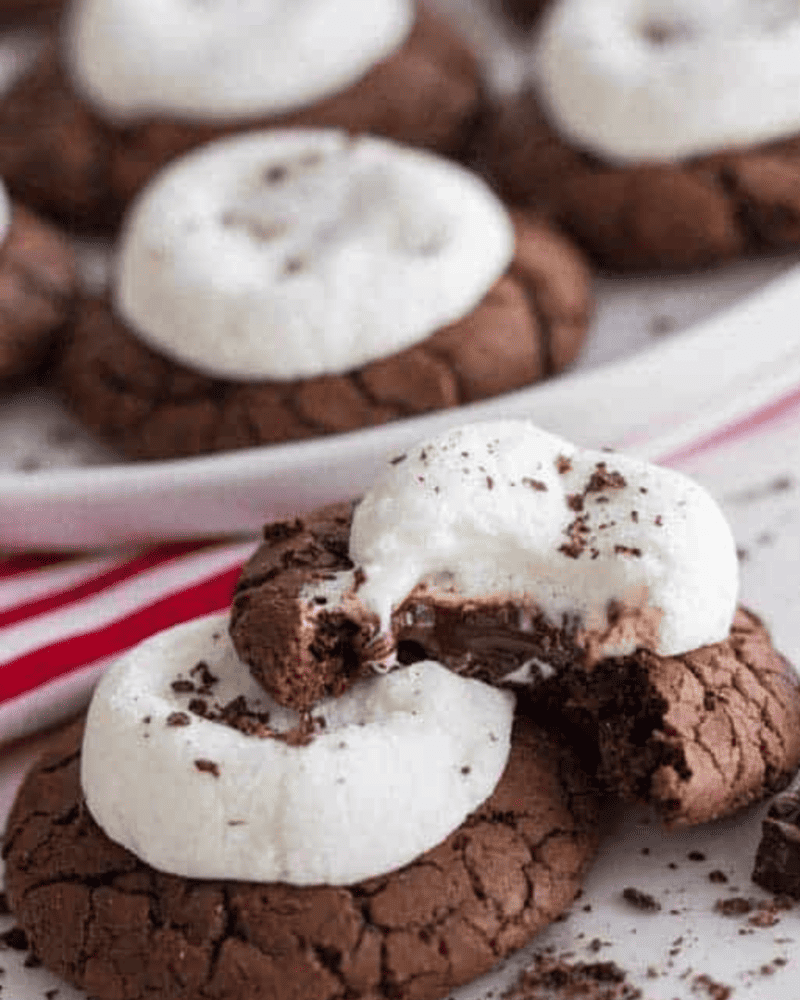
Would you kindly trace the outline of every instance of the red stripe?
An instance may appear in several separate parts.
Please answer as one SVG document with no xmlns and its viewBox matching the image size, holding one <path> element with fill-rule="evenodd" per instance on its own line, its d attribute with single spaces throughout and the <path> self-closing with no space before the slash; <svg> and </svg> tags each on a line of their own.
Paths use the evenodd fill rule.
<svg viewBox="0 0 800 1000">
<path fill-rule="evenodd" d="M 800 406 L 800 386 L 774 401 L 755 410 L 748 415 L 720 428 L 690 444 L 676 450 L 659 459 L 662 464 L 676 464 L 718 447 L 749 436 L 771 424 L 793 414 Z"/>
<path fill-rule="evenodd" d="M 133 558 L 78 584 L 12 607 L 0 613 L 0 627 L 7 626 L 50 611 L 80 600 L 141 573 L 185 555 L 191 554 L 209 545 L 201 542 L 182 542 L 160 545 L 148 550 Z"/>
<path fill-rule="evenodd" d="M 4 665 L 0 670 L 0 702 L 16 697 L 73 670 L 99 659 L 128 649 L 154 633 L 170 626 L 198 616 L 227 608 L 231 601 L 234 586 L 241 572 L 240 564 L 195 586 L 164 598 L 118 621 L 93 632 L 60 641 L 32 651 Z"/>
<path fill-rule="evenodd" d="M 0 560 L 0 579 L 7 578 L 25 573 L 50 567 L 56 565 L 73 561 L 83 554 L 73 553 L 58 553 L 36 554 L 31 553 L 14 555 Z"/>
</svg>

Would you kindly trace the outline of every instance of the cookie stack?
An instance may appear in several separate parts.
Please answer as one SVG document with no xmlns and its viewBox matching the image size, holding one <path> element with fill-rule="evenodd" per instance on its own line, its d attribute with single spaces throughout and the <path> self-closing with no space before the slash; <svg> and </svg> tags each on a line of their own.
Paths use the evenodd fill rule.
<svg viewBox="0 0 800 1000">
<path fill-rule="evenodd" d="M 292 996 L 437 998 L 488 970 L 570 906 L 597 847 L 599 807 L 608 796 L 652 804 L 667 824 L 686 825 L 726 816 L 784 785 L 800 760 L 800 683 L 753 614 L 736 608 L 737 562 L 730 531 L 711 497 L 684 476 L 612 453 L 584 451 L 523 421 L 462 426 L 393 458 L 362 502 L 267 526 L 264 543 L 244 569 L 232 610 L 162 632 L 127 654 L 102 677 L 85 722 L 72 727 L 24 782 L 10 816 L 4 852 L 9 900 L 35 951 L 50 969 L 98 997 Z"/>
</svg>

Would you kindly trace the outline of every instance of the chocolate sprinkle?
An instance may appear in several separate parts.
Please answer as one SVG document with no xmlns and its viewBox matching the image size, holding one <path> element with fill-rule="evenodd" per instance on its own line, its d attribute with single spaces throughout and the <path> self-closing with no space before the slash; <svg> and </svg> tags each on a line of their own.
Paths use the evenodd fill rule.
<svg viewBox="0 0 800 1000">
<path fill-rule="evenodd" d="M 543 481 L 531 478 L 532 477 L 522 477 L 522 484 L 537 491 L 542 492 L 548 491 L 548 487 Z"/>
<path fill-rule="evenodd" d="M 643 912 L 658 912 L 661 908 L 661 904 L 651 895 L 633 887 L 626 887 L 622 893 L 623 899 L 637 909 Z"/>
<path fill-rule="evenodd" d="M 177 679 L 171 683 L 172 690 L 177 693 L 189 693 L 195 691 L 195 686 L 192 681 L 185 679 Z"/>
<path fill-rule="evenodd" d="M 220 772 L 219 765 L 213 761 L 203 758 L 194 760 L 194 765 L 197 770 L 204 773 L 209 773 L 215 777 L 219 777 Z"/>
<path fill-rule="evenodd" d="M 180 727 L 189 725 L 191 720 L 188 714 L 180 711 L 176 711 L 169 714 L 166 720 L 166 725 L 172 727 Z"/>
</svg>

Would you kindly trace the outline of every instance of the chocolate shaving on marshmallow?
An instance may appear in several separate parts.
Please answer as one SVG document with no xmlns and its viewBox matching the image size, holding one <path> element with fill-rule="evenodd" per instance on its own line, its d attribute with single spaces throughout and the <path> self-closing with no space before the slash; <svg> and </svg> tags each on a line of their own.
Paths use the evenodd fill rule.
<svg viewBox="0 0 800 1000">
<path fill-rule="evenodd" d="M 356 595 L 368 613 L 376 617 L 384 633 L 402 633 L 404 609 L 411 606 L 470 607 L 479 612 L 481 605 L 516 607 L 515 631 L 540 627 L 542 618 L 564 634 L 590 662 L 644 648 L 661 655 L 674 655 L 726 639 L 735 613 L 738 579 L 735 543 L 722 511 L 704 489 L 677 472 L 618 454 L 579 448 L 524 421 L 501 421 L 460 426 L 409 451 L 404 462 L 388 466 L 355 510 L 350 536 L 350 558 L 362 576 Z"/>
<path fill-rule="evenodd" d="M 365 74 L 372 66 L 402 46 L 414 22 L 414 4 L 409 0 L 219 0 L 77 0 L 69 17 L 65 36 L 68 65 L 78 86 L 107 120 L 122 124 L 166 111 L 187 120 L 235 119 L 282 112 L 306 106 L 346 88 Z"/>
<path fill-rule="evenodd" d="M 240 380 L 291 379 L 343 373 L 406 348 L 472 311 L 511 262 L 514 250 L 514 231 L 504 207 L 477 176 L 442 158 L 372 137 L 352 138 L 338 130 L 276 130 L 252 133 L 212 143 L 169 166 L 136 201 L 126 221 L 118 254 L 115 308 L 140 338 L 161 352 L 209 375 Z"/>
<path fill-rule="evenodd" d="M 665 5 L 655 0 L 557 0 L 545 18 L 537 48 L 534 68 L 540 96 L 556 126 L 571 141 L 617 163 L 683 158 L 767 141 L 800 132 L 800 8 L 791 0 L 675 0 Z"/>
<path fill-rule="evenodd" d="M 89 810 L 106 834 L 155 868 L 188 877 L 290 882 L 297 885 L 352 883 L 399 868 L 441 841 L 493 792 L 508 759 L 514 696 L 458 676 L 431 661 L 361 681 L 339 698 L 321 701 L 305 719 L 273 702 L 236 656 L 227 634 L 227 615 L 216 614 L 163 631 L 129 652 L 106 672 L 97 688 L 88 715 L 83 747 L 81 780 Z M 175 676 L 187 678 L 200 660 L 214 676 L 213 703 L 205 715 L 185 710 L 190 691 L 174 689 Z M 269 727 L 249 733 L 224 716 L 237 701 L 244 714 L 268 716 Z"/>
</svg>

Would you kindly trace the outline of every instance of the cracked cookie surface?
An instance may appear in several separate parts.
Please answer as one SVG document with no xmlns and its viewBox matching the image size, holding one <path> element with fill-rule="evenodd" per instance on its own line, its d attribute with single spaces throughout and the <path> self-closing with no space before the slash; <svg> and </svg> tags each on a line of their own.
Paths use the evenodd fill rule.
<svg viewBox="0 0 800 1000">
<path fill-rule="evenodd" d="M 75 254 L 65 237 L 54 228 L 15 202 L 12 209 L 10 228 L 4 240 L 0 244 L 0 381 L 10 380 L 25 374 L 43 360 L 58 333 L 70 317 L 77 291 L 77 271 Z"/>
<path fill-rule="evenodd" d="M 414 28 L 404 44 L 347 89 L 297 111 L 276 116 L 247 118 L 225 124 L 192 124 L 160 117 L 117 129 L 103 121 L 76 93 L 52 43 L 33 68 L 0 99 L 0 171 L 11 191 L 31 205 L 77 226 L 104 227 L 116 225 L 126 204 L 164 164 L 191 149 L 219 137 L 261 127 L 339 127 L 355 134 L 370 133 L 457 156 L 472 135 L 483 98 L 477 62 L 461 39 L 440 19 L 420 6 Z"/>
<path fill-rule="evenodd" d="M 800 245 L 800 136 L 739 150 L 722 151 L 681 161 L 615 166 L 570 144 L 552 126 L 535 95 L 530 90 L 510 100 L 487 116 L 477 144 L 477 155 L 501 194 L 514 204 L 527 205 L 557 221 L 601 266 L 618 271 L 687 270 Z"/>
<path fill-rule="evenodd" d="M 288 441 L 348 431 L 478 400 L 526 386 L 560 370 L 574 360 L 583 343 L 591 310 L 591 276 L 582 255 L 559 233 L 541 221 L 515 218 L 516 248 L 513 263 L 472 312 L 423 341 L 385 359 L 376 360 L 348 374 L 320 376 L 303 380 L 239 383 L 205 376 L 160 355 L 141 342 L 113 313 L 105 300 L 83 301 L 64 353 L 60 379 L 68 405 L 91 430 L 132 458 L 164 458 Z"/>
<path fill-rule="evenodd" d="M 431 1000 L 480 975 L 558 916 L 572 902 L 597 846 L 597 802 L 584 775 L 527 720 L 517 720 L 508 766 L 493 795 L 441 844 L 397 872 L 345 887 L 294 887 L 287 885 L 188 880 L 154 871 L 104 835 L 87 811 L 79 790 L 80 723 L 67 730 L 26 779 L 11 811 L 3 851 L 9 902 L 34 951 L 49 969 L 102 1000 L 132 1000 L 157 994 L 162 998 L 302 997 L 306 1000 L 375 999 Z"/>
<path fill-rule="evenodd" d="M 533 715 L 562 720 L 573 743 L 593 763 L 604 786 L 627 799 L 652 802 L 668 824 L 678 826 L 709 821 L 731 814 L 785 787 L 800 762 L 800 682 L 793 668 L 773 647 L 768 632 L 754 613 L 739 609 L 727 640 L 675 657 L 660 657 L 643 650 L 631 657 L 603 661 L 591 670 L 571 669 L 534 693 Z"/>
</svg>

